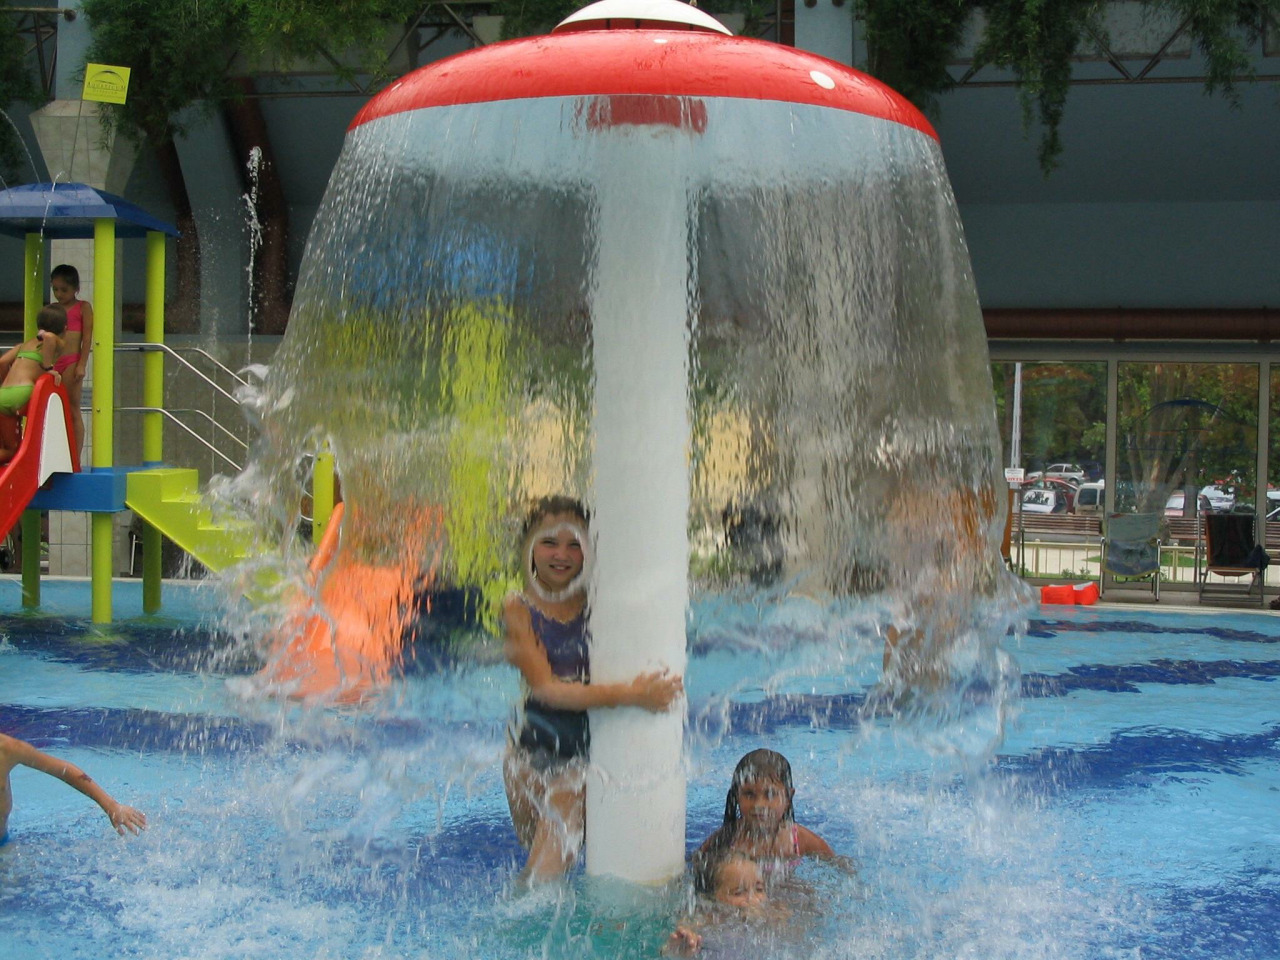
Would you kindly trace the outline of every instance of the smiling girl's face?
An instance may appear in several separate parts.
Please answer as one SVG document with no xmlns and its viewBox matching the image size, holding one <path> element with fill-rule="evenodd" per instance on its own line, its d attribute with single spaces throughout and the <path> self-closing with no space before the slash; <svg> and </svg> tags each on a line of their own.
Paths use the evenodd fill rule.
<svg viewBox="0 0 1280 960">
<path fill-rule="evenodd" d="M 581 520 L 571 512 L 546 516 L 533 537 L 531 545 L 531 565 L 534 579 L 551 594 L 558 594 L 568 589 L 584 570 L 584 552 L 583 541 L 585 534 L 581 527 Z"/>
</svg>

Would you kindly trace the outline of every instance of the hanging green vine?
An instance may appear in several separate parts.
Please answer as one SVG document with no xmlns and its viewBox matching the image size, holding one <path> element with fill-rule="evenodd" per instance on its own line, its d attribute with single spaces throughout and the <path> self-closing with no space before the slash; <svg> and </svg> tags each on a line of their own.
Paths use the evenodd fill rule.
<svg viewBox="0 0 1280 960">
<path fill-rule="evenodd" d="M 954 80 L 948 68 L 961 44 L 966 24 L 972 12 L 972 0 L 860 0 L 855 11 L 863 19 L 868 53 L 867 71 L 928 112 L 937 108 L 937 96 L 954 86 Z"/>
<path fill-rule="evenodd" d="M 1060 131 L 1072 77 L 1074 58 L 1106 34 L 1102 24 L 1106 0 L 860 0 L 856 12 L 864 19 L 869 71 L 929 112 L 938 109 L 938 96 L 955 86 L 954 65 L 963 43 L 966 25 L 977 12 L 986 23 L 973 55 L 973 70 L 989 65 L 1011 71 L 1017 83 L 1027 131 L 1039 130 L 1038 160 L 1046 176 L 1056 166 L 1063 147 Z M 1248 48 L 1257 42 L 1265 19 L 1280 25 L 1280 0 L 1143 0 L 1151 11 L 1171 14 L 1204 57 L 1206 90 L 1236 99 L 1239 84 L 1256 76 Z"/>
<path fill-rule="evenodd" d="M 1073 73 L 1073 61 L 1090 28 L 1102 34 L 1100 0 L 984 0 L 980 7 L 986 18 L 986 30 L 974 54 L 974 67 L 979 68 L 987 64 L 1011 70 L 1017 80 L 1025 127 L 1029 132 L 1037 120 L 1042 131 L 1037 157 L 1046 174 L 1053 169 L 1062 150 L 1060 127 Z"/>
<path fill-rule="evenodd" d="M 1269 18 L 1275 29 L 1280 28 L 1280 0 L 1147 0 L 1149 6 L 1169 12 L 1186 24 L 1185 31 L 1204 56 L 1206 75 L 1205 85 L 1208 92 L 1219 92 L 1234 101 L 1237 96 L 1238 82 L 1252 80 L 1256 73 L 1247 49 L 1259 40 L 1264 22 Z"/>
</svg>

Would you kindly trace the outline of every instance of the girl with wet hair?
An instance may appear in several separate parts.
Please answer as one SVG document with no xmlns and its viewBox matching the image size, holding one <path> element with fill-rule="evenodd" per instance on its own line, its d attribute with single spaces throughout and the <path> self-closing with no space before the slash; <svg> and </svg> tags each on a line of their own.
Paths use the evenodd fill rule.
<svg viewBox="0 0 1280 960">
<path fill-rule="evenodd" d="M 507 596 L 503 608 L 507 660 L 520 671 L 527 695 L 509 731 L 503 774 L 511 815 L 520 843 L 530 852 L 522 877 L 531 882 L 559 877 L 576 861 L 584 836 L 585 776 L 589 754 L 588 710 L 631 705 L 655 712 L 666 711 L 682 693 L 682 679 L 664 671 L 643 674 L 626 683 L 591 683 L 587 596 L 591 565 L 587 513 L 579 501 L 557 495 L 537 501 L 522 527 L 521 548 L 524 590 Z"/>
<path fill-rule="evenodd" d="M 822 838 L 795 822 L 793 802 L 794 789 L 790 764 L 782 754 L 767 749 L 757 749 L 743 756 L 735 768 L 726 799 L 722 825 L 704 842 L 695 857 L 695 874 L 702 859 L 718 860 L 729 853 L 739 854 L 758 862 L 768 879 L 784 875 L 805 856 L 835 858 L 832 849 Z"/>
</svg>

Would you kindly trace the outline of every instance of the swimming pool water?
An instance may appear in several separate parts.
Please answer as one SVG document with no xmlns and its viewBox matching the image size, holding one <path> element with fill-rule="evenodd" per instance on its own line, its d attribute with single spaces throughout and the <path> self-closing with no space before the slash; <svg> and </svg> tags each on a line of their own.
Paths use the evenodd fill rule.
<svg viewBox="0 0 1280 960">
<path fill-rule="evenodd" d="M 146 810 L 152 826 L 141 838 L 118 839 L 94 804 L 50 777 L 15 770 L 11 842 L 0 849 L 0 957 L 652 957 L 682 908 L 677 895 L 624 907 L 579 874 L 569 886 L 517 897 L 510 888 L 521 855 L 508 821 L 498 767 L 515 674 L 489 653 L 444 668 L 424 662 L 373 709 L 315 711 L 239 696 L 226 679 L 250 666 L 222 658 L 209 670 L 210 634 L 196 625 L 215 607 L 199 594 L 177 594 L 162 621 L 134 614 L 104 636 L 87 629 L 87 588 L 67 587 L 68 596 L 45 597 L 59 616 L 0 616 L 0 729 L 83 766 L 118 799 Z M 1186 614 L 1094 608 L 1040 614 L 1007 647 L 1021 668 L 1021 694 L 1002 745 L 990 762 L 956 765 L 924 733 L 863 710 L 878 651 L 840 675 L 867 678 L 845 689 L 808 670 L 786 670 L 807 652 L 696 649 L 690 667 L 689 842 L 696 845 L 718 822 L 732 765 L 747 750 L 766 744 L 788 755 L 795 769 L 797 817 L 858 863 L 856 879 L 818 865 L 800 869 L 817 905 L 771 947 L 780 956 L 903 958 L 1280 958 L 1280 716 L 1273 682 L 1280 673 L 1280 620 L 1267 614 Z"/>
</svg>

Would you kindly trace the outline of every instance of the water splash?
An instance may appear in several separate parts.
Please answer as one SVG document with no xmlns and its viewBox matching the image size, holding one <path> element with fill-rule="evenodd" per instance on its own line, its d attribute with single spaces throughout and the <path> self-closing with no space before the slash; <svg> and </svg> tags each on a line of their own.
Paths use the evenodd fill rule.
<svg viewBox="0 0 1280 960">
<path fill-rule="evenodd" d="M 245 207 L 248 236 L 248 262 L 246 266 L 248 299 L 248 327 L 246 357 L 247 362 L 252 362 L 252 341 L 257 313 L 257 302 L 255 286 L 256 278 L 256 256 L 263 243 L 263 230 L 258 211 L 258 197 L 262 160 L 262 148 L 256 145 L 250 149 L 246 166 L 250 187 L 242 197 Z"/>
</svg>

